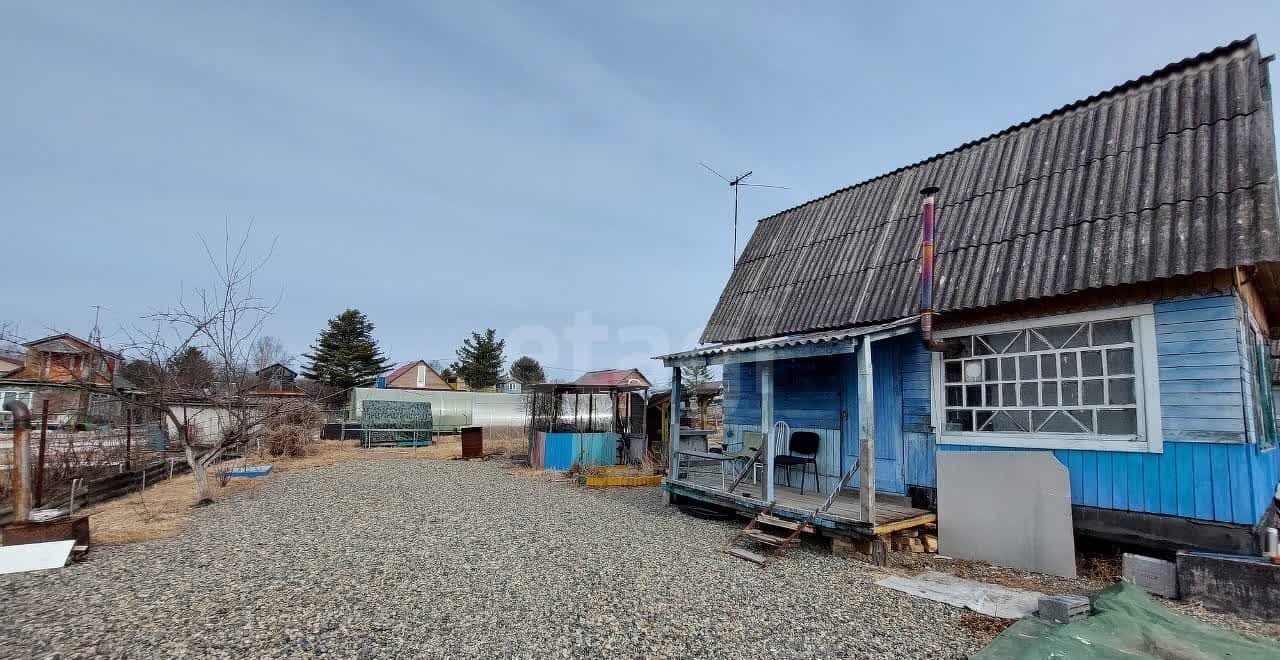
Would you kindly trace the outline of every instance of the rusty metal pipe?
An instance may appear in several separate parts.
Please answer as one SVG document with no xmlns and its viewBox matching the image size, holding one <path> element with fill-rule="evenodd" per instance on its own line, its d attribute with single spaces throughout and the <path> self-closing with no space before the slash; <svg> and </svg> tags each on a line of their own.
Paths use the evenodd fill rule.
<svg viewBox="0 0 1280 660">
<path fill-rule="evenodd" d="M 933 320 L 934 316 L 933 299 L 934 271 L 934 243 L 935 195 L 939 191 L 938 187 L 930 186 L 919 191 L 923 197 L 922 210 L 922 247 L 920 275 L 921 279 L 920 323 L 922 340 L 928 351 L 941 352 L 945 350 L 945 342 L 933 338 Z"/>
<path fill-rule="evenodd" d="M 30 436 L 31 422 L 29 409 L 26 404 L 16 400 L 8 400 L 3 405 L 3 409 L 12 414 L 14 426 L 13 435 L 13 464 L 11 469 L 14 519 L 16 523 L 29 521 L 32 505 L 32 487 Z"/>
</svg>

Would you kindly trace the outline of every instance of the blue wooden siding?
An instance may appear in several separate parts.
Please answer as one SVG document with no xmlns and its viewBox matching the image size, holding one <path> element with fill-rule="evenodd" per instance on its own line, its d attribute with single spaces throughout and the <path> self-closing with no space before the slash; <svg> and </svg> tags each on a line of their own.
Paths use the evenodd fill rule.
<svg viewBox="0 0 1280 660">
<path fill-rule="evenodd" d="M 1155 324 L 1162 424 L 1166 442 L 1229 442 L 1240 443 L 1245 441 L 1245 390 L 1241 376 L 1243 362 L 1238 330 L 1240 310 L 1236 296 L 1226 295 L 1162 302 L 1155 305 Z"/>
<path fill-rule="evenodd" d="M 1256 524 L 1266 510 L 1280 480 L 1280 449 L 1258 450 L 1253 423 L 1254 388 L 1252 359 L 1243 333 L 1245 309 L 1233 294 L 1159 302 L 1154 306 L 1159 392 L 1165 449 L 1159 454 L 1071 450 L 1050 450 L 1070 471 L 1073 504 L 1242 524 Z M 895 339 L 901 388 L 901 408 L 906 484 L 933 487 L 936 483 L 935 441 L 930 414 L 931 357 L 915 335 Z M 845 368 L 838 359 L 814 358 L 801 370 L 785 362 L 777 363 L 778 417 L 795 427 L 839 428 L 841 369 L 853 369 L 852 359 Z M 754 365 L 726 365 L 725 423 L 759 424 L 759 391 Z M 947 451 L 1010 451 L 1006 448 L 944 445 Z M 848 414 L 856 417 L 856 402 Z"/>
<path fill-rule="evenodd" d="M 1072 504 L 1094 507 L 1169 515 L 1244 524 L 1256 524 L 1275 484 L 1259 493 L 1262 480 L 1251 476 L 1257 454 L 1252 445 L 1193 442 L 1167 442 L 1162 454 L 1069 450 L 1039 450 L 1035 449 L 944 445 L 942 451 L 1050 451 L 1070 472 Z"/>
</svg>

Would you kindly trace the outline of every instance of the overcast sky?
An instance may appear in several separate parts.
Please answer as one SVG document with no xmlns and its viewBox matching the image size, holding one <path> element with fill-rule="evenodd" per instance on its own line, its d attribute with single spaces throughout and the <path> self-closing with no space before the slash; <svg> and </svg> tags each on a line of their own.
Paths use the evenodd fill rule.
<svg viewBox="0 0 1280 660">
<path fill-rule="evenodd" d="M 283 297 L 267 329 L 296 353 L 305 351 L 327 319 L 352 306 L 367 313 L 392 360 L 449 358 L 470 330 L 492 327 L 518 341 L 507 357 L 529 352 L 544 360 L 552 377 L 574 378 L 574 369 L 640 366 L 664 384 L 668 376 L 644 356 L 692 347 L 731 269 L 732 196 L 699 160 L 729 174 L 751 169 L 757 182 L 790 188 L 744 190 L 739 248 L 761 217 L 997 130 L 1255 31 L 1266 54 L 1280 48 L 1280 2 L 1014 3 L 980 10 L 972 4 L 697 2 L 468 2 L 445 3 L 242 3 L 5 2 L 0 11 L 0 201 L 7 283 L 0 316 L 33 337 L 50 328 L 87 335 L 100 304 L 105 335 L 208 278 L 195 236 L 255 224 L 254 245 L 279 244 L 259 283 Z"/>
</svg>

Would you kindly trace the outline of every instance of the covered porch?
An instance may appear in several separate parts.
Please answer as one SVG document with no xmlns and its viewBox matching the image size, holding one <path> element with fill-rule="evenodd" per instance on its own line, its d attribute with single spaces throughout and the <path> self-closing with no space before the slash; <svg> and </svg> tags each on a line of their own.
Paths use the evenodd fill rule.
<svg viewBox="0 0 1280 660">
<path fill-rule="evenodd" d="M 910 318 L 882 325 L 717 346 L 664 356 L 664 364 L 672 368 L 673 400 L 680 401 L 680 367 L 720 365 L 725 368 L 726 406 L 725 447 L 708 449 L 682 439 L 677 414 L 671 418 L 668 477 L 663 488 L 672 495 L 756 514 L 770 507 L 772 516 L 808 522 L 826 534 L 878 538 L 893 532 L 936 522 L 936 514 L 911 505 L 904 486 L 905 444 L 902 420 L 909 405 L 902 396 L 900 346 L 909 345 L 918 319 Z M 813 459 L 811 463 L 795 467 L 796 457 Z M 729 401 L 733 381 L 742 390 Z M 731 419 L 731 403 L 739 408 Z"/>
</svg>

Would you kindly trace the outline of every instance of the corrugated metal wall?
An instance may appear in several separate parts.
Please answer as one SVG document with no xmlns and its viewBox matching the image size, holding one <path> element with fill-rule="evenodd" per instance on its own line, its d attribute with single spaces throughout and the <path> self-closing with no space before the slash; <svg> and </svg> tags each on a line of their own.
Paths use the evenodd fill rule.
<svg viewBox="0 0 1280 660">
<path fill-rule="evenodd" d="M 558 470 L 568 470 L 580 461 L 583 466 L 600 466 L 615 465 L 617 460 L 618 435 L 614 433 L 550 433 L 538 432 L 533 435 L 533 441 L 530 447 L 530 462 L 535 469 Z"/>
<path fill-rule="evenodd" d="M 362 413 L 362 403 L 367 400 L 406 401 L 424 401 L 432 403 L 432 416 L 439 420 L 443 415 L 464 415 L 470 425 L 523 427 L 527 419 L 525 396 L 517 394 L 474 392 L 406 390 L 370 388 L 354 388 L 352 392 L 351 409 L 354 419 L 358 419 Z"/>
</svg>

